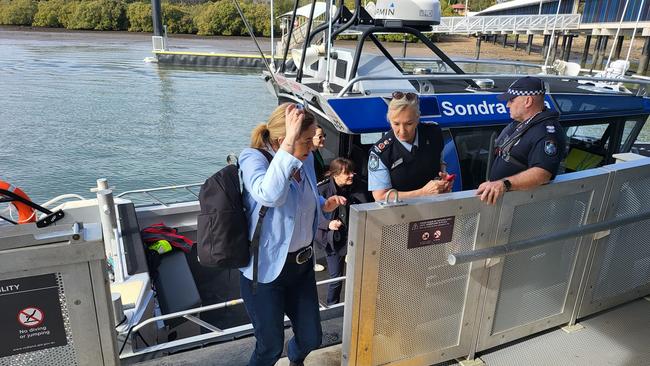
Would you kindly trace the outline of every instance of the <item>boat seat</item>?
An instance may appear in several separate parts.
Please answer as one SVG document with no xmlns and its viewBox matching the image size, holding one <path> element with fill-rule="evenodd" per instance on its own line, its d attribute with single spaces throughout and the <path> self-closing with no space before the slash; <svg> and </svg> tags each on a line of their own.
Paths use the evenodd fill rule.
<svg viewBox="0 0 650 366">
<path fill-rule="evenodd" d="M 139 273 L 143 273 L 148 271 L 147 261 L 142 240 L 140 234 L 140 229 L 137 218 L 135 208 L 132 202 L 117 204 L 117 213 L 118 223 L 121 231 L 125 255 L 125 260 L 128 274 L 133 275 Z"/>
<path fill-rule="evenodd" d="M 161 255 L 154 280 L 154 285 L 162 314 L 167 314 L 194 308 L 201 306 L 202 301 L 197 288 L 184 252 L 175 249 L 174 251 Z M 166 324 L 173 326 L 177 325 L 185 320 L 182 318 L 166 320 Z"/>
</svg>

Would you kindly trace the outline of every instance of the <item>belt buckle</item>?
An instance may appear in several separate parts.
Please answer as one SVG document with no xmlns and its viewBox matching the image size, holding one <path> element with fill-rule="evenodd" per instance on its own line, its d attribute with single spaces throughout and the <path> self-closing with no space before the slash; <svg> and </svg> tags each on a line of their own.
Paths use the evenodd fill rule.
<svg viewBox="0 0 650 366">
<path fill-rule="evenodd" d="M 308 246 L 297 254 L 296 257 L 296 263 L 299 265 L 306 263 L 312 256 L 313 254 L 313 250 L 311 246 Z M 301 261 L 301 258 L 305 258 L 303 259 Z"/>
</svg>

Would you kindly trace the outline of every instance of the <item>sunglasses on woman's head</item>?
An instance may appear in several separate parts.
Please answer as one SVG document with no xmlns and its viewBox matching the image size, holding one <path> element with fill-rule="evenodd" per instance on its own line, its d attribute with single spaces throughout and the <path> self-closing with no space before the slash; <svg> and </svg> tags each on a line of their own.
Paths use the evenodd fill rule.
<svg viewBox="0 0 650 366">
<path fill-rule="evenodd" d="M 412 101 L 416 99 L 417 97 L 418 96 L 414 93 L 409 92 L 405 93 L 400 91 L 396 91 L 392 93 L 392 98 L 395 99 L 400 100 L 398 99 L 406 98 L 407 101 Z"/>
</svg>

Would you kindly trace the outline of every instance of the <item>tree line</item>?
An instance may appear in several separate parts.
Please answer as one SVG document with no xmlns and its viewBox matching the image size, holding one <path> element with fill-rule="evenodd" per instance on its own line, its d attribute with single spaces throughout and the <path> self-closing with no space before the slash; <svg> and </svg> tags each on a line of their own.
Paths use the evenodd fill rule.
<svg viewBox="0 0 650 366">
<path fill-rule="evenodd" d="M 0 25 L 14 25 L 59 28 L 78 30 L 153 32 L 151 9 L 151 2 L 118 0 L 0 0 Z M 162 17 L 168 33 L 178 33 L 208 35 L 241 35 L 248 34 L 232 0 L 220 0 L 215 2 L 193 3 L 173 3 L 163 2 L 162 7 Z M 268 5 L 244 0 L 240 5 L 257 36 L 270 36 L 270 9 Z"/>
<path fill-rule="evenodd" d="M 99 30 L 142 32 L 152 32 L 151 3 L 147 1 L 121 0 L 0 0 L 0 25 L 15 25 L 41 27 L 62 28 L 77 30 Z M 203 1 L 199 0 L 185 0 L 188 2 L 162 2 L 162 17 L 168 33 L 179 33 L 205 35 L 227 35 L 237 36 L 248 34 L 232 0 Z M 244 0 L 240 2 L 244 13 L 257 36 L 270 36 L 270 7 L 268 3 L 255 3 L 250 0 Z M 279 21 L 276 16 L 292 10 L 293 0 L 274 0 L 275 30 L 279 33 Z M 441 0 L 441 7 L 444 16 L 452 15 L 449 0 Z M 354 0 L 344 0 L 349 9 L 353 7 Z M 470 0 L 470 6 L 475 1 L 494 1 L 492 0 Z"/>
</svg>

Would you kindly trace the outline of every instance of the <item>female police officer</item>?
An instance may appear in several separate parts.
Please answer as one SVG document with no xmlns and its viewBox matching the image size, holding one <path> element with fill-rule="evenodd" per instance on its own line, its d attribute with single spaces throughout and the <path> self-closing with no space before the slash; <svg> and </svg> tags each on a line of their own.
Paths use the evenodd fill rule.
<svg viewBox="0 0 650 366">
<path fill-rule="evenodd" d="M 392 95 L 392 99 L 389 103 L 387 117 L 392 130 L 386 134 L 371 148 L 368 165 L 368 189 L 376 200 L 384 199 L 387 192 L 391 189 L 397 189 L 400 198 L 405 198 L 437 194 L 451 191 L 452 183 L 442 179 L 436 179 L 446 177 L 446 173 L 441 172 L 441 154 L 444 146 L 441 129 L 435 124 L 423 124 L 419 123 L 420 112 L 419 107 L 419 100 L 416 94 L 396 91 Z"/>
</svg>

